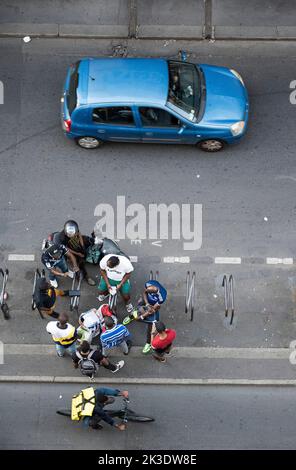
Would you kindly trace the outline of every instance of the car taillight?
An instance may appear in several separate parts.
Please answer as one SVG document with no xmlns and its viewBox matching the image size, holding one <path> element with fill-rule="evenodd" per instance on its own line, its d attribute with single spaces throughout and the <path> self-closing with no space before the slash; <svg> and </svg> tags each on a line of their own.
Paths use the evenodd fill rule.
<svg viewBox="0 0 296 470">
<path fill-rule="evenodd" d="M 71 119 L 67 119 L 63 121 L 64 123 L 64 128 L 66 132 L 70 132 L 71 128 Z"/>
</svg>

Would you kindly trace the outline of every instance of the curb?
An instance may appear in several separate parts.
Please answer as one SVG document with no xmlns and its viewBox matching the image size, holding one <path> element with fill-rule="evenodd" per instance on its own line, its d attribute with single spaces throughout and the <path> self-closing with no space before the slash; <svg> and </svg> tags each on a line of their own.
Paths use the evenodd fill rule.
<svg viewBox="0 0 296 470">
<path fill-rule="evenodd" d="M 183 379 L 161 378 L 96 378 L 92 380 L 85 378 L 49 376 L 0 376 L 0 383 L 42 383 L 65 384 L 107 384 L 113 384 L 160 385 L 185 385 L 204 386 L 202 385 L 213 386 L 223 385 L 226 386 L 296 386 L 296 380 L 292 379 L 220 379 Z"/>
<path fill-rule="evenodd" d="M 264 359 L 271 360 L 269 359 L 288 360 L 291 350 L 287 348 L 241 348 L 207 347 L 173 347 L 173 354 L 175 358 L 187 358 L 198 359 L 202 358 L 225 359 L 257 359 L 262 360 Z M 45 355 L 56 356 L 56 350 L 54 345 L 44 344 L 4 344 L 4 355 Z M 143 358 L 146 356 L 142 354 L 142 347 L 135 347 L 130 350 L 129 357 L 139 358 Z M 121 352 L 114 350 L 112 353 L 112 357 L 122 356 Z"/>
<path fill-rule="evenodd" d="M 22 37 L 28 35 L 32 37 L 63 38 L 68 38 L 109 39 L 116 38 L 129 39 L 129 25 L 98 25 L 45 23 L 0 23 L 0 37 Z M 227 26 L 213 25 L 211 31 L 211 40 L 296 40 L 296 26 L 276 26 Z M 136 39 L 165 39 L 194 40 L 205 40 L 205 28 L 201 25 L 156 25 L 142 24 L 136 26 Z"/>
</svg>

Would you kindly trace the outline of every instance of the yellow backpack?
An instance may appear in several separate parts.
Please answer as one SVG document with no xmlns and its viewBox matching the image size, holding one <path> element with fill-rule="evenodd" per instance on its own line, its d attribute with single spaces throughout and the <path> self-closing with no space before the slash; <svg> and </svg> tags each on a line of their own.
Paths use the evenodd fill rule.
<svg viewBox="0 0 296 470">
<path fill-rule="evenodd" d="M 93 386 L 88 388 L 84 389 L 78 394 L 73 396 L 72 400 L 71 415 L 71 419 L 75 421 L 79 421 L 86 416 L 92 416 L 95 406 L 95 392 Z"/>
</svg>

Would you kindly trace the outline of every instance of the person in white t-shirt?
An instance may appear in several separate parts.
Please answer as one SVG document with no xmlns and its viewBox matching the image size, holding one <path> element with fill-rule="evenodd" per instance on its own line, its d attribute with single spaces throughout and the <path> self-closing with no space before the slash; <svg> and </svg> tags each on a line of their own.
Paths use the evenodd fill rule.
<svg viewBox="0 0 296 470">
<path fill-rule="evenodd" d="M 100 263 L 100 268 L 101 276 L 98 288 L 99 294 L 99 300 L 102 301 L 112 292 L 112 287 L 116 287 L 118 292 L 119 290 L 126 305 L 126 308 L 128 313 L 132 312 L 134 308 L 130 301 L 130 283 L 129 279 L 134 269 L 129 259 L 126 256 L 109 254 L 109 255 L 104 256 Z"/>
<path fill-rule="evenodd" d="M 79 342 L 87 341 L 91 345 L 93 338 L 101 334 L 105 329 L 105 317 L 111 316 L 117 325 L 117 318 L 114 316 L 109 308 L 108 304 L 103 304 L 97 309 L 93 308 L 85 312 L 80 314 L 79 319 L 79 328 L 77 329 L 78 339 Z"/>
</svg>

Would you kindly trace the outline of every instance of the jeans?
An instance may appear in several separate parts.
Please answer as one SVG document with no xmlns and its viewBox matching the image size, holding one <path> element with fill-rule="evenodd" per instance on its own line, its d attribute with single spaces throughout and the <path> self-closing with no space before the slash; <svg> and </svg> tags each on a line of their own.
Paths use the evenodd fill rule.
<svg viewBox="0 0 296 470">
<path fill-rule="evenodd" d="M 65 258 L 64 257 L 59 260 L 59 261 L 54 267 L 54 269 L 58 268 L 62 273 L 65 273 L 69 271 L 68 266 Z M 52 281 L 57 280 L 55 275 L 49 270 L 49 279 Z"/>
<path fill-rule="evenodd" d="M 122 341 L 121 343 L 116 346 L 116 347 L 120 347 L 122 351 L 124 354 L 128 354 L 129 350 L 128 345 L 126 341 Z M 106 348 L 102 347 L 102 352 L 103 356 L 107 356 L 108 355 L 108 351 L 112 350 L 114 348 Z"/>
<path fill-rule="evenodd" d="M 63 345 L 58 344 L 54 345 L 56 346 L 57 353 L 59 357 L 63 357 L 65 354 L 65 352 L 68 352 L 71 356 L 74 354 L 75 354 L 77 346 L 75 341 L 74 343 L 67 347 L 61 346 Z"/>
</svg>

